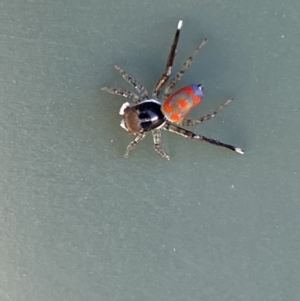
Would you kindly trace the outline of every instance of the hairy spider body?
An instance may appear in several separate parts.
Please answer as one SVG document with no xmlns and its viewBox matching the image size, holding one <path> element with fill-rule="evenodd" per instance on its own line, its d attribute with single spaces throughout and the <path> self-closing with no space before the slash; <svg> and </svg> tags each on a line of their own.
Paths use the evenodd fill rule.
<svg viewBox="0 0 300 301">
<path fill-rule="evenodd" d="M 135 79 L 129 76 L 129 74 L 116 64 L 115 69 L 120 72 L 124 79 L 133 86 L 138 94 L 122 89 L 116 88 L 102 87 L 101 90 L 128 98 L 132 103 L 126 102 L 121 106 L 119 114 L 123 116 L 120 125 L 130 134 L 136 135 L 136 138 L 129 144 L 125 153 L 125 157 L 128 157 L 131 150 L 145 137 L 147 132 L 151 131 L 153 135 L 154 149 L 163 157 L 169 160 L 169 156 L 161 147 L 161 129 L 167 130 L 187 138 L 208 142 L 208 143 L 226 148 L 241 154 L 245 153 L 242 149 L 228 144 L 223 143 L 217 140 L 196 134 L 181 127 L 195 125 L 203 122 L 213 117 L 232 101 L 232 99 L 228 99 L 211 113 L 195 120 L 187 119 L 186 116 L 194 107 L 200 103 L 203 97 L 203 90 L 201 85 L 191 84 L 184 87 L 173 93 L 172 90 L 181 78 L 183 74 L 187 71 L 198 51 L 207 43 L 207 39 L 204 39 L 184 63 L 179 71 L 163 91 L 162 101 L 159 100 L 159 95 L 171 75 L 172 67 L 183 22 L 180 20 L 178 24 L 166 65 L 164 73 L 160 77 L 153 90 L 152 97 L 150 98 L 147 91 L 144 86 Z"/>
</svg>

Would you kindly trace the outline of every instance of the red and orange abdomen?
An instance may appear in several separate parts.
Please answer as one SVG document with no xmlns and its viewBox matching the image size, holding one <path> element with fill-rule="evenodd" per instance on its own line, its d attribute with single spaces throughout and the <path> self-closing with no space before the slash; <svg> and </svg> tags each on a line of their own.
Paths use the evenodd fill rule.
<svg viewBox="0 0 300 301">
<path fill-rule="evenodd" d="M 166 118 L 170 121 L 175 123 L 179 123 L 193 108 L 199 104 L 203 96 L 203 91 L 201 85 L 197 85 L 191 84 L 180 89 L 169 96 L 162 104 L 161 109 Z"/>
</svg>

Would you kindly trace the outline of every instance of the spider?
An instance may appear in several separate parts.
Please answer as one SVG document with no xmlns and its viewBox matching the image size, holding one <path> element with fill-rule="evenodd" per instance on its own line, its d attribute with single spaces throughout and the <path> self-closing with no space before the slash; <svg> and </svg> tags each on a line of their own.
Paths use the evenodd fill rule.
<svg viewBox="0 0 300 301">
<path fill-rule="evenodd" d="M 132 77 L 118 65 L 113 66 L 122 75 L 125 80 L 135 88 L 137 94 L 123 89 L 106 87 L 102 87 L 101 90 L 127 98 L 132 103 L 126 102 L 121 106 L 119 114 L 123 116 L 120 125 L 130 134 L 136 135 L 135 139 L 128 145 L 124 156 L 127 158 L 129 154 L 145 137 L 147 132 L 151 131 L 153 136 L 154 146 L 155 151 L 160 154 L 163 158 L 170 159 L 169 155 L 161 148 L 161 129 L 169 131 L 187 138 L 208 142 L 208 143 L 226 148 L 241 154 L 245 154 L 242 149 L 199 134 L 195 134 L 181 126 L 192 126 L 203 122 L 212 118 L 234 99 L 228 99 L 211 113 L 194 120 L 185 117 L 195 106 L 199 104 L 203 96 L 203 89 L 201 85 L 192 84 L 184 87 L 173 93 L 172 90 L 190 66 L 195 56 L 203 46 L 207 43 L 207 39 L 203 39 L 184 63 L 179 71 L 166 87 L 162 90 L 171 75 L 172 67 L 176 52 L 181 28 L 184 22 L 180 20 L 171 46 L 164 72 L 157 82 L 153 90 L 152 97 L 149 97 L 146 88 Z M 161 91 L 163 96 L 160 96 Z"/>
</svg>

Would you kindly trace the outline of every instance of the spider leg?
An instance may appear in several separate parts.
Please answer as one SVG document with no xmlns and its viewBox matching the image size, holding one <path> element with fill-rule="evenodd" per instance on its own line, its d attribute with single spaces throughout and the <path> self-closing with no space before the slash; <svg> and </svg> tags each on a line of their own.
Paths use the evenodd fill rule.
<svg viewBox="0 0 300 301">
<path fill-rule="evenodd" d="M 168 154 L 162 149 L 160 145 L 161 143 L 161 131 L 160 129 L 156 129 L 152 131 L 153 136 L 154 146 L 155 151 L 161 155 L 162 157 L 168 159 L 166 160 L 170 160 L 170 158 Z"/>
<path fill-rule="evenodd" d="M 205 137 L 206 136 L 199 135 L 180 127 L 176 125 L 168 123 L 166 123 L 163 128 L 164 129 L 172 132 L 182 136 L 186 138 L 195 139 L 195 140 L 204 141 L 214 145 L 220 146 L 231 150 L 241 154 L 244 154 L 244 151 L 240 148 L 227 144 L 226 144 L 214 139 Z"/>
<path fill-rule="evenodd" d="M 140 100 L 139 96 L 132 92 L 122 89 L 116 88 L 112 88 L 104 86 L 105 87 L 101 87 L 101 90 L 113 94 L 117 95 L 122 96 L 129 99 L 130 100 L 134 103 L 138 103 Z"/>
<path fill-rule="evenodd" d="M 128 145 L 124 156 L 126 158 L 128 158 L 130 152 L 137 146 L 139 142 L 145 138 L 146 134 L 145 132 L 140 132 L 142 133 L 137 134 L 136 138 Z"/>
<path fill-rule="evenodd" d="M 168 57 L 167 63 L 166 64 L 164 73 L 161 76 L 157 82 L 153 90 L 153 94 L 152 94 L 154 99 L 157 99 L 159 94 L 162 87 L 166 82 L 171 74 L 173 62 L 176 54 L 177 46 L 180 34 L 180 31 L 184 22 L 181 19 L 178 23 L 177 28 L 172 44 Z"/>
<path fill-rule="evenodd" d="M 148 93 L 144 86 L 137 81 L 137 80 L 133 78 L 125 71 L 119 66 L 118 65 L 114 65 L 115 69 L 121 74 L 126 81 L 132 85 L 133 85 L 137 92 L 141 95 L 143 99 L 148 99 Z"/>
<path fill-rule="evenodd" d="M 193 120 L 184 118 L 180 123 L 180 125 L 185 126 L 192 126 L 203 122 L 212 118 L 218 114 L 221 110 L 233 100 L 233 98 L 231 98 L 227 100 L 215 109 L 213 112 L 201 117 L 198 119 Z"/>
<path fill-rule="evenodd" d="M 171 82 L 169 83 L 164 92 L 163 98 L 165 99 L 167 97 L 171 94 L 172 90 L 190 66 L 195 56 L 199 51 L 207 42 L 208 41 L 207 39 L 203 39 L 199 45 L 193 52 L 190 56 L 184 63 L 179 71 L 175 76 Z"/>
</svg>

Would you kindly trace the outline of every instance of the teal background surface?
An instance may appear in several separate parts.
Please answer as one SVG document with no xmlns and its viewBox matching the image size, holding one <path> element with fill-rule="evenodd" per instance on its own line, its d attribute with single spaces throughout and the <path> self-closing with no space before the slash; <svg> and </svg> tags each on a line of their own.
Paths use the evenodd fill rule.
<svg viewBox="0 0 300 301">
<path fill-rule="evenodd" d="M 272 0 L 248 1 L 213 0 L 161 1 L 130 0 L 126 1 L 67 0 L 63 1 L 27 0 L 1 0 L 0 6 L 0 300 L 33 301 L 71 300 L 136 301 L 140 300 L 271 301 L 300 300 L 300 189 L 299 128 L 300 122 L 299 81 L 300 59 L 300 2 Z M 209 40 L 178 86 L 202 82 L 205 86 L 205 100 L 190 114 L 195 117 L 205 114 L 231 96 L 236 99 L 214 119 L 196 127 L 194 131 L 245 148 L 246 154 L 240 155 L 208 144 L 191 141 L 164 131 L 162 145 L 172 158 L 169 162 L 155 153 L 150 135 L 132 153 L 128 160 L 122 157 L 131 138 L 120 126 L 119 108 L 125 99 L 100 91 L 102 85 L 130 88 L 113 67 L 116 62 L 151 90 L 163 70 L 177 23 L 180 18 L 184 23 L 174 69 L 178 68 L 203 37 Z"/>
</svg>

